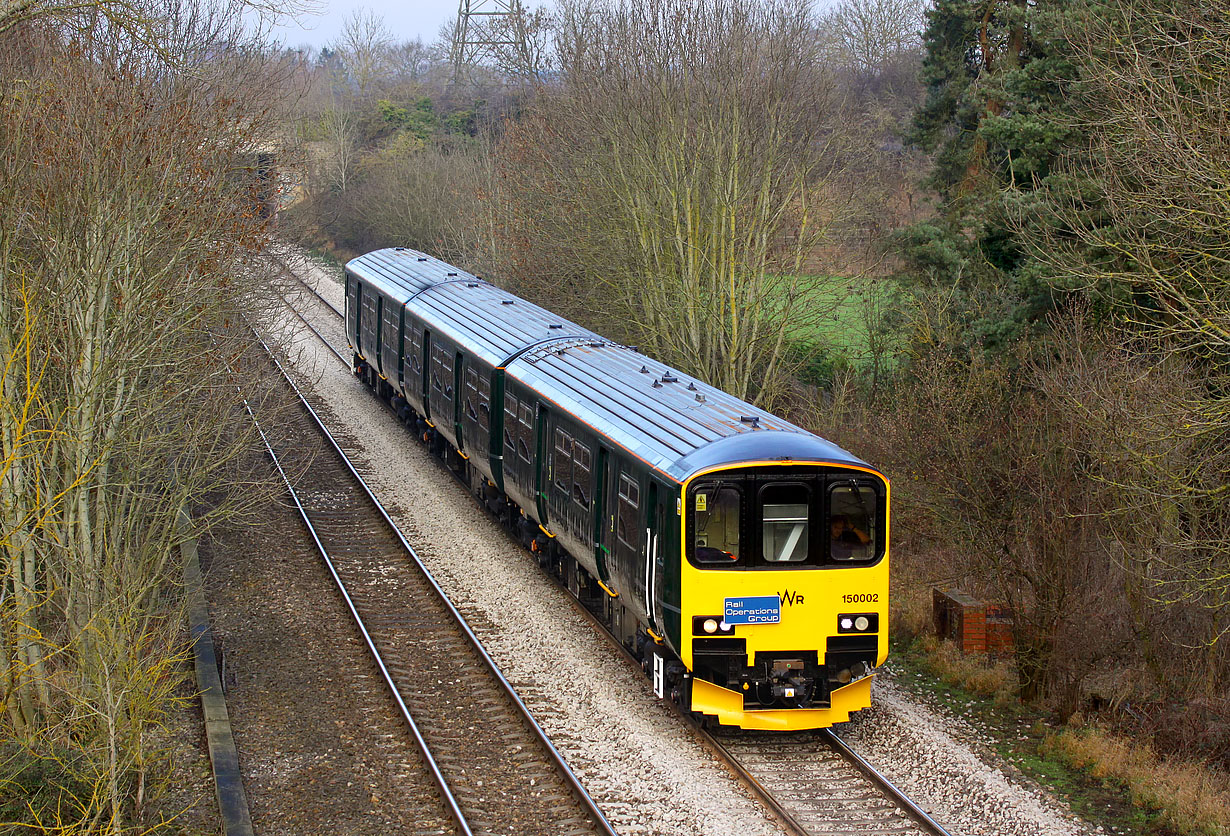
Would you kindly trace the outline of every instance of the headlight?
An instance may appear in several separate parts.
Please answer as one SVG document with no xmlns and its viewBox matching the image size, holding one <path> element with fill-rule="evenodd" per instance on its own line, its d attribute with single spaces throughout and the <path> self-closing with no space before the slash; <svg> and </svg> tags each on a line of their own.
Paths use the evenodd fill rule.
<svg viewBox="0 0 1230 836">
<path fill-rule="evenodd" d="M 704 632 L 710 634 L 715 633 L 718 629 L 718 622 L 712 618 L 708 618 L 703 623 L 703 628 Z"/>
<path fill-rule="evenodd" d="M 838 633 L 871 633 L 878 632 L 879 624 L 879 615 L 875 613 L 849 613 L 838 615 Z"/>
</svg>

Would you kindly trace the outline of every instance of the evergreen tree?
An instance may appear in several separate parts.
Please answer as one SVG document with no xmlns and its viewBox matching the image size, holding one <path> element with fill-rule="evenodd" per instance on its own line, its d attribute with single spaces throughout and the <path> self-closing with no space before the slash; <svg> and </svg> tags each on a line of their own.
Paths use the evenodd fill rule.
<svg viewBox="0 0 1230 836">
<path fill-rule="evenodd" d="M 1079 75 L 1063 25 L 1085 5 L 1079 0 L 938 0 L 927 16 L 923 77 L 928 93 L 905 138 L 934 156 L 933 167 L 925 182 L 935 195 L 937 214 L 903 232 L 904 281 L 921 293 L 933 293 L 937 287 L 950 288 L 964 342 L 995 348 L 1010 342 L 1054 306 L 1056 277 L 1026 252 L 1019 239 L 1019 218 L 1049 216 L 1035 211 L 1032 202 L 1070 193 L 1079 183 L 1056 181 L 1055 162 L 1066 149 L 1079 145 L 1081 134 L 1069 109 L 1069 99 Z"/>
</svg>

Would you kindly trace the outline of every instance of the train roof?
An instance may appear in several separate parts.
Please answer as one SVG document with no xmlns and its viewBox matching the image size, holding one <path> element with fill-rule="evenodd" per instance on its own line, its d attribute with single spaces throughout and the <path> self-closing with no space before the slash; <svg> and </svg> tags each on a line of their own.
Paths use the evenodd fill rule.
<svg viewBox="0 0 1230 836">
<path fill-rule="evenodd" d="M 432 323 L 438 332 L 469 348 L 483 360 L 494 367 L 503 367 L 524 352 L 538 346 L 567 344 L 573 342 L 605 342 L 601 336 L 549 311 L 484 281 L 475 280 L 438 284 L 412 298 L 407 308 Z"/>
<path fill-rule="evenodd" d="M 508 375 L 525 383 L 588 425 L 598 427 L 615 442 L 678 482 L 708 468 L 754 461 L 819 461 L 872 469 L 866 463 L 841 448 L 781 418 L 626 347 L 604 342 L 556 346 L 546 345 L 525 353 L 508 366 Z"/>
<path fill-rule="evenodd" d="M 455 267 L 414 250 L 399 248 L 374 251 L 348 262 L 347 269 L 397 299 L 441 333 L 528 386 L 663 473 L 680 482 L 706 468 L 756 461 L 817 461 L 874 469 L 847 451 L 787 421 L 572 322 Z"/>
<path fill-rule="evenodd" d="M 406 248 L 388 248 L 370 252 L 346 262 L 346 270 L 403 304 L 416 294 L 437 284 L 467 278 L 474 281 L 478 279 L 456 267 L 424 253 Z"/>
</svg>

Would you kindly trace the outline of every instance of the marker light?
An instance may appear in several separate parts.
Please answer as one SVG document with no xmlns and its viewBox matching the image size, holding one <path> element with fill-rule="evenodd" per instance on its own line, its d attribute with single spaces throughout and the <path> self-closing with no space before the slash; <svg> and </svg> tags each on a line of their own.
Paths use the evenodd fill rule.
<svg viewBox="0 0 1230 836">
<path fill-rule="evenodd" d="M 718 622 L 712 618 L 708 618 L 703 623 L 703 630 L 707 633 L 711 634 L 716 632 L 718 629 Z"/>
<path fill-rule="evenodd" d="M 854 620 L 848 617 L 843 617 L 840 621 L 840 625 L 841 629 L 846 630 L 851 630 L 854 626 Z"/>
<path fill-rule="evenodd" d="M 854 621 L 854 627 L 859 631 L 867 631 L 870 622 L 866 616 L 858 616 Z"/>
</svg>

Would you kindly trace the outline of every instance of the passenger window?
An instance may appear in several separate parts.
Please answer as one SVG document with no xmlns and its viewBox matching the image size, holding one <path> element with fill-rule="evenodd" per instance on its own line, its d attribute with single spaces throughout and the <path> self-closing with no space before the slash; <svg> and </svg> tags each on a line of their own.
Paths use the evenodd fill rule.
<svg viewBox="0 0 1230 836">
<path fill-rule="evenodd" d="M 638 539 L 639 527 L 637 519 L 637 511 L 639 507 L 639 485 L 627 474 L 621 472 L 619 483 L 619 504 L 617 524 L 617 536 L 622 543 L 631 548 L 635 548 Z"/>
<path fill-rule="evenodd" d="M 762 556 L 765 561 L 771 563 L 801 563 L 808 559 L 810 491 L 807 486 L 799 484 L 772 484 L 761 489 Z"/>
<path fill-rule="evenodd" d="M 737 564 L 740 558 L 740 517 L 741 495 L 738 488 L 730 485 L 700 485 L 693 493 L 694 516 L 695 522 L 694 558 L 697 563 L 729 566 Z"/>
<path fill-rule="evenodd" d="M 554 469 L 553 480 L 557 489 L 567 495 L 569 489 L 569 484 L 572 480 L 572 453 L 573 439 L 566 433 L 556 428 L 554 435 L 554 447 L 555 451 L 553 465 Z"/>
<path fill-rule="evenodd" d="M 504 445 L 510 456 L 515 443 L 517 423 L 517 402 L 516 397 L 510 394 L 506 394 L 505 400 L 504 417 Z"/>
<path fill-rule="evenodd" d="M 490 427 L 490 381 L 486 375 L 480 375 L 478 378 L 478 406 L 480 414 L 479 423 L 483 430 L 489 431 Z"/>
<path fill-rule="evenodd" d="M 843 562 L 872 560 L 878 551 L 875 540 L 877 525 L 877 496 L 875 490 L 869 486 L 839 485 L 831 488 L 829 495 L 829 550 L 833 560 Z"/>
<path fill-rule="evenodd" d="M 584 509 L 590 509 L 589 489 L 591 456 L 590 449 L 574 439 L 573 460 L 574 465 L 573 474 L 573 485 L 572 489 L 573 500 Z"/>
<path fill-rule="evenodd" d="M 519 417 L 518 442 L 518 454 L 522 460 L 528 463 L 533 461 L 531 450 L 534 444 L 533 419 L 533 410 L 529 404 L 519 403 L 518 410 Z"/>
</svg>

